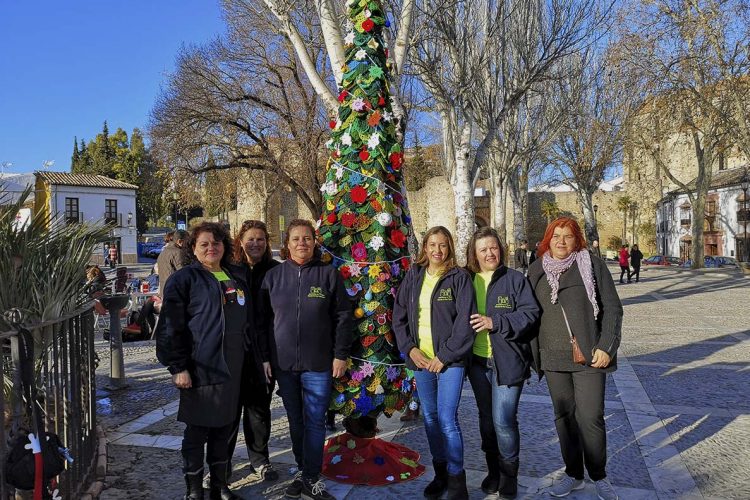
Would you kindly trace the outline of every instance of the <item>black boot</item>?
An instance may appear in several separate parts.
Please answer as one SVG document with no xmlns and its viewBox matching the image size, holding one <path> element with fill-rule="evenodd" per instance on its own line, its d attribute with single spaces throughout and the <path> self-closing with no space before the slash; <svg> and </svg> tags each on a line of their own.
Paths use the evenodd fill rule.
<svg viewBox="0 0 750 500">
<path fill-rule="evenodd" d="M 519 460 L 509 461 L 502 460 L 500 464 L 501 475 L 501 479 L 499 487 L 499 498 L 506 499 L 514 499 L 517 495 Z"/>
<path fill-rule="evenodd" d="M 484 493 L 489 494 L 497 493 L 500 481 L 500 460 L 498 455 L 490 454 L 485 455 L 487 466 L 488 474 L 482 482 L 481 485 L 481 489 Z"/>
<path fill-rule="evenodd" d="M 240 498 L 229 490 L 227 480 L 228 474 L 226 461 L 218 464 L 213 464 L 209 466 L 210 476 L 210 500 L 241 500 Z"/>
<path fill-rule="evenodd" d="M 202 486 L 203 470 L 201 470 L 197 473 L 193 474 L 186 474 L 184 475 L 187 491 L 184 500 L 204 500 L 204 491 Z"/>
<path fill-rule="evenodd" d="M 433 462 L 433 465 L 435 473 L 435 478 L 427 486 L 424 491 L 424 496 L 426 499 L 435 500 L 439 499 L 448 487 L 448 480 L 447 463 L 443 462 Z"/>
<path fill-rule="evenodd" d="M 458 475 L 448 475 L 448 487 L 447 500 L 468 500 L 469 498 L 466 482 L 466 474 L 464 469 Z"/>
</svg>

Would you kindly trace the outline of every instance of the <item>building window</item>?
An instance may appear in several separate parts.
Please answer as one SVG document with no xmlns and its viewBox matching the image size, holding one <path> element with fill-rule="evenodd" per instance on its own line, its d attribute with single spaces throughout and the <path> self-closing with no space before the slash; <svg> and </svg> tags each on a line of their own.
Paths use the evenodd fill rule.
<svg viewBox="0 0 750 500">
<path fill-rule="evenodd" d="M 77 223 L 80 221 L 79 202 L 79 198 L 69 198 L 65 197 L 65 217 L 66 223 Z"/>
<path fill-rule="evenodd" d="M 107 224 L 117 223 L 117 200 L 109 199 L 105 199 L 105 213 L 104 217 Z"/>
<path fill-rule="evenodd" d="M 691 226 L 691 207 L 684 205 L 680 207 L 680 222 L 681 226 Z"/>
<path fill-rule="evenodd" d="M 719 158 L 718 156 L 719 164 L 719 171 L 726 170 L 727 167 L 726 166 L 725 158 L 723 153 L 719 153 Z"/>
<path fill-rule="evenodd" d="M 716 201 L 714 200 L 707 200 L 706 203 L 705 208 L 706 216 L 711 217 L 715 217 L 716 215 Z"/>
</svg>

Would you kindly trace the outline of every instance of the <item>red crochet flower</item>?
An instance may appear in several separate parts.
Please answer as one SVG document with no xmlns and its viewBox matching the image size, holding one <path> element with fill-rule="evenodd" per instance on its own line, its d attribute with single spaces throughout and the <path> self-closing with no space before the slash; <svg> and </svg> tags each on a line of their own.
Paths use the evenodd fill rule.
<svg viewBox="0 0 750 500">
<path fill-rule="evenodd" d="M 367 257 L 367 253 L 365 245 L 363 242 L 357 242 L 352 247 L 352 257 L 358 262 L 362 262 L 366 261 Z"/>
<path fill-rule="evenodd" d="M 342 103 L 344 102 L 346 98 L 347 93 L 346 89 L 339 94 L 338 99 L 339 102 Z"/>
<path fill-rule="evenodd" d="M 366 149 L 362 149 L 359 153 L 359 158 L 364 162 L 368 160 L 370 155 L 368 151 Z"/>
<path fill-rule="evenodd" d="M 330 120 L 329 122 L 329 126 L 331 129 L 335 129 L 336 125 L 336 120 Z"/>
<path fill-rule="evenodd" d="M 383 96 L 379 96 L 378 103 L 379 106 L 384 106 L 385 104 L 385 98 L 384 100 Z"/>
<path fill-rule="evenodd" d="M 356 222 L 357 218 L 355 214 L 348 212 L 344 213 L 341 217 L 341 223 L 343 226 L 348 228 L 353 226 Z"/>
<path fill-rule="evenodd" d="M 351 190 L 350 194 L 352 201 L 359 204 L 363 203 L 367 198 L 368 194 L 366 190 L 361 186 L 356 186 Z"/>
<path fill-rule="evenodd" d="M 402 257 L 401 260 L 401 266 L 406 272 L 410 267 L 410 262 L 408 258 L 404 257 Z"/>
<path fill-rule="evenodd" d="M 343 279 L 347 279 L 352 276 L 351 275 L 351 271 L 349 267 L 350 266 L 344 265 L 339 270 Z"/>
<path fill-rule="evenodd" d="M 369 18 L 362 22 L 362 29 L 366 32 L 370 32 L 374 27 L 374 22 L 370 19 Z"/>
<path fill-rule="evenodd" d="M 399 248 L 403 248 L 406 240 L 406 237 L 402 231 L 396 229 L 391 232 L 390 239 L 394 246 Z"/>
<path fill-rule="evenodd" d="M 337 217 L 335 213 L 334 212 L 330 212 L 327 217 L 327 221 L 329 224 L 333 224 L 337 221 Z"/>
<path fill-rule="evenodd" d="M 402 165 L 403 161 L 403 154 L 398 152 L 395 152 L 391 154 L 389 158 L 391 163 L 391 166 L 396 170 L 400 169 Z"/>
</svg>

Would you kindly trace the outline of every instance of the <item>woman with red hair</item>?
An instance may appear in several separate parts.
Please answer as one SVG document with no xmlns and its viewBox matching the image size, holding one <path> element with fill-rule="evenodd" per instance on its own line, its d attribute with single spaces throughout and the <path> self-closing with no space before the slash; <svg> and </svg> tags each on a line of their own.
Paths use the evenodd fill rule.
<svg viewBox="0 0 750 500">
<path fill-rule="evenodd" d="M 598 496 L 602 500 L 618 499 L 617 494 L 606 477 L 606 434 L 604 418 L 604 398 L 606 374 L 616 369 L 616 353 L 620 343 L 623 309 L 611 274 L 603 261 L 586 250 L 586 243 L 578 223 L 570 217 L 560 217 L 548 226 L 538 251 L 538 258 L 529 268 L 529 279 L 542 309 L 538 336 L 531 342 L 534 365 L 540 377 L 546 375 L 555 415 L 555 422 L 565 467 L 565 475 L 553 485 L 550 494 L 559 498 L 584 487 L 584 465 L 596 487 Z"/>
</svg>

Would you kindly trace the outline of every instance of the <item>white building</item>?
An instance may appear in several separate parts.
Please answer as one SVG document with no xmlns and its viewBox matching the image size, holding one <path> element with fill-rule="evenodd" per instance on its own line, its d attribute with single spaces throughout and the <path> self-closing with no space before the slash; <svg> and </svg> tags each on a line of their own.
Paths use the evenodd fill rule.
<svg viewBox="0 0 750 500">
<path fill-rule="evenodd" d="M 36 188 L 35 211 L 43 210 L 50 214 L 53 223 L 104 223 L 110 225 L 110 244 L 117 245 L 119 262 L 125 264 L 137 262 L 136 197 L 137 186 L 98 175 L 42 171 L 36 173 Z M 105 249 L 102 245 L 93 256 L 92 261 L 102 263 Z"/>
<path fill-rule="evenodd" d="M 750 261 L 747 253 L 744 249 L 750 227 L 750 199 L 746 200 L 741 185 L 743 177 L 749 174 L 746 167 L 714 172 L 712 182 L 706 200 L 704 220 L 700 221 L 704 226 L 704 255 L 713 255 L 734 257 L 741 261 Z M 677 190 L 666 194 L 657 204 L 657 250 L 664 255 L 690 259 L 691 251 L 692 207 L 685 191 Z"/>
</svg>

